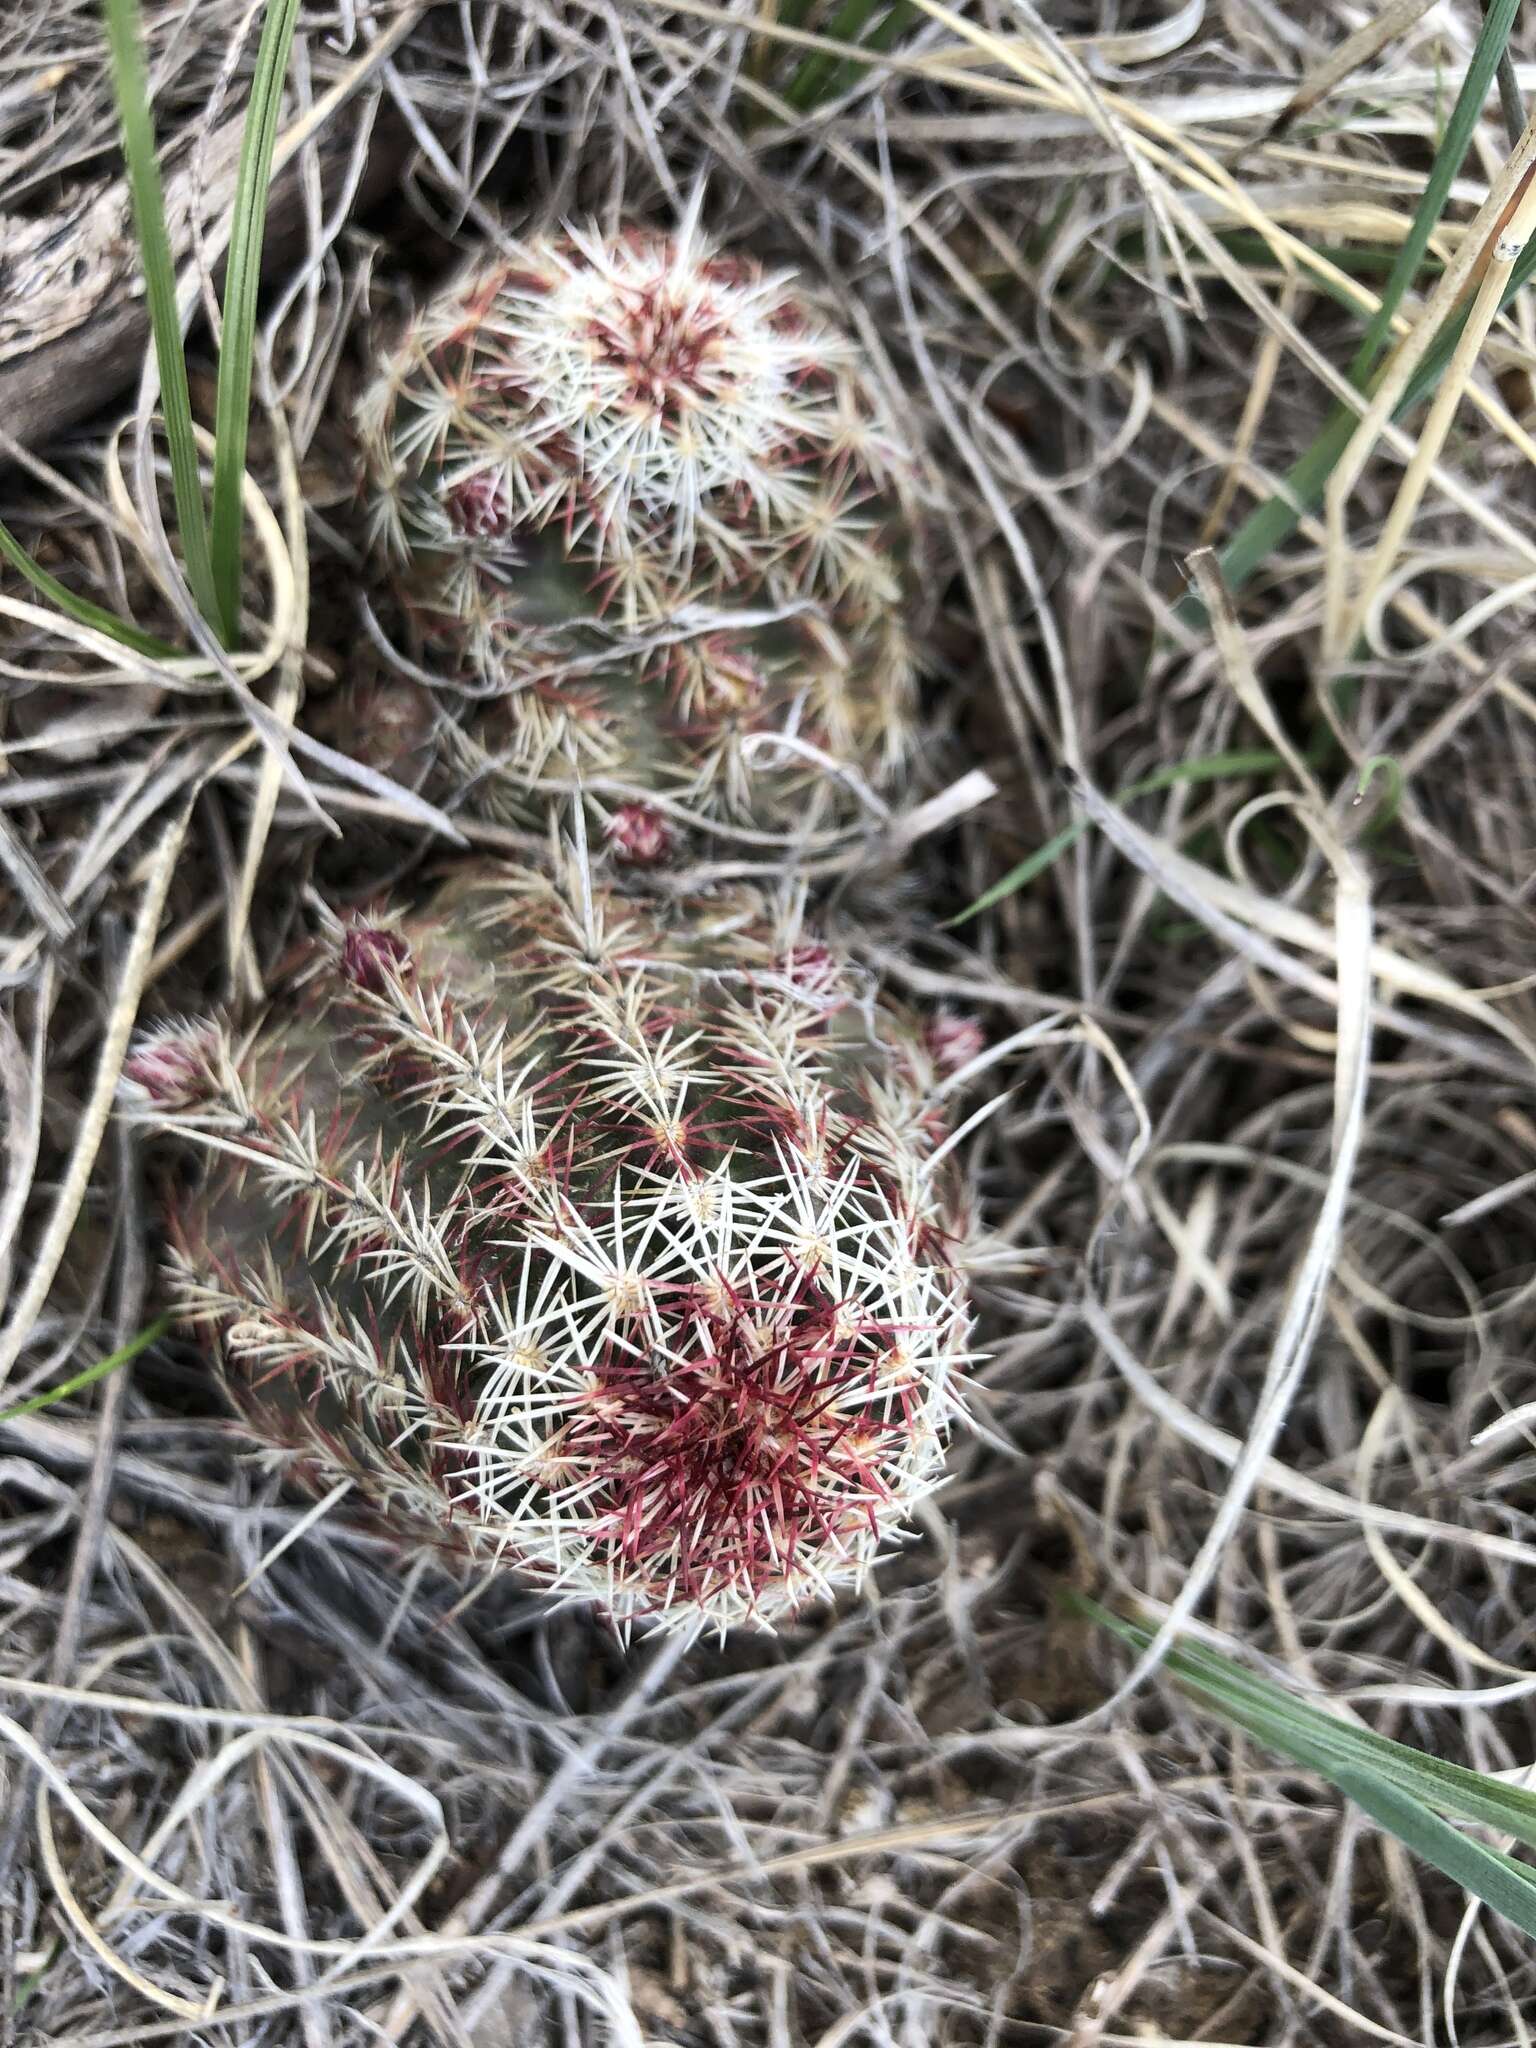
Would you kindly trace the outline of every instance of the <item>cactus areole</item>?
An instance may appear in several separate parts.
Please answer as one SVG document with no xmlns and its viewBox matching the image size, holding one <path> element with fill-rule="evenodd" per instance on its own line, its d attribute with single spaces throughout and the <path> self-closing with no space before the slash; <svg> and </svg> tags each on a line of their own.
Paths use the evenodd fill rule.
<svg viewBox="0 0 1536 2048">
<path fill-rule="evenodd" d="M 858 352 L 790 278 L 709 248 L 693 227 L 681 233 L 546 237 L 475 268 L 427 307 L 389 356 L 359 409 L 377 551 L 390 570 L 422 657 L 453 687 L 436 692 L 446 761 L 482 808 L 523 817 L 541 792 L 581 785 L 609 807 L 660 797 L 686 818 L 741 820 L 785 832 L 845 821 L 910 760 L 914 672 L 907 620 L 914 518 L 913 462 Z"/>
<path fill-rule="evenodd" d="M 602 1606 L 620 1625 L 653 1618 L 687 1630 L 767 1622 L 856 1579 L 938 1476 L 970 1332 L 955 1250 L 962 1224 L 933 1103 L 942 1075 L 913 1023 L 876 1002 L 835 952 L 783 927 L 755 897 L 670 916 L 583 883 L 477 870 L 456 880 L 427 911 L 352 925 L 313 945 L 261 1030 L 239 1045 L 204 1024 L 163 1029 L 129 1060 L 124 1106 L 202 1153 L 171 1203 L 172 1289 L 180 1311 L 204 1326 L 250 1430 L 319 1489 L 348 1478 L 389 1528 Z"/>
</svg>

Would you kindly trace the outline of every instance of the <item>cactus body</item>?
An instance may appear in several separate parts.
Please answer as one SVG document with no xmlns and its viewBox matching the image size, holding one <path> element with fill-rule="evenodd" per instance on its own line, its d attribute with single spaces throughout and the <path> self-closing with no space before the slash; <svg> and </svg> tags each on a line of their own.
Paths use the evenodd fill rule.
<svg viewBox="0 0 1536 2048">
<path fill-rule="evenodd" d="M 857 1577 L 938 1474 L 970 1328 L 953 1250 L 961 1219 L 944 1165 L 932 1170 L 936 1068 L 915 1026 L 859 994 L 845 961 L 774 923 L 756 898 L 672 917 L 579 883 L 474 870 L 423 912 L 350 929 L 307 954 L 290 993 L 242 1050 L 189 1026 L 183 1057 L 160 1035 L 134 1067 L 129 1106 L 205 1151 L 201 1178 L 174 1205 L 172 1290 L 182 1312 L 206 1324 L 228 1383 L 258 1438 L 293 1453 L 316 1488 L 349 1478 L 391 1528 L 601 1604 L 620 1624 L 655 1616 L 683 1629 L 766 1621 Z"/>
<path fill-rule="evenodd" d="M 913 526 L 912 464 L 853 348 L 786 278 L 709 249 L 692 232 L 540 239 L 474 270 L 425 310 L 391 355 L 359 408 L 378 552 L 389 564 L 425 659 L 463 689 L 458 708 L 440 720 L 446 762 L 480 808 L 518 820 L 577 778 L 608 807 L 660 798 L 688 816 L 798 830 L 839 822 L 858 809 L 852 790 L 886 784 L 910 757 L 913 677 L 906 613 Z"/>
</svg>

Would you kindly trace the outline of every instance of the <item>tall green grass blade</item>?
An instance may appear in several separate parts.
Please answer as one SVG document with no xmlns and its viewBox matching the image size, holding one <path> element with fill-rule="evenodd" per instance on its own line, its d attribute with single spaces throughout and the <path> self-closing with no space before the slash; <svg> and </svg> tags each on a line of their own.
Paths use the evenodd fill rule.
<svg viewBox="0 0 1536 2048">
<path fill-rule="evenodd" d="M 145 279 L 182 550 L 192 595 L 205 619 L 217 631 L 218 615 L 176 292 L 175 270 L 170 246 L 143 55 L 142 23 L 138 0 L 102 0 L 135 226 Z"/>
<path fill-rule="evenodd" d="M 861 47 L 872 55 L 883 54 L 893 49 L 907 29 L 920 19 L 920 11 L 913 0 L 893 0 L 893 4 L 868 34 L 859 38 Z M 843 60 L 823 96 L 829 99 L 835 99 L 851 88 L 860 74 L 868 68 L 860 58 L 852 57 Z"/>
<path fill-rule="evenodd" d="M 297 21 L 298 0 L 268 0 L 243 134 L 225 278 L 217 388 L 211 527 L 211 558 L 220 629 L 226 645 L 233 646 L 237 638 L 241 598 L 243 522 L 241 497 L 248 440 L 253 351 L 266 216 L 281 97 Z"/>
<path fill-rule="evenodd" d="M 1286 475 L 1283 492 L 1265 501 L 1244 521 L 1220 555 L 1223 578 L 1230 590 L 1238 589 L 1268 557 L 1296 531 L 1302 517 L 1316 506 L 1355 429 L 1358 416 L 1349 408 L 1340 408 L 1328 421 L 1318 437 Z M 1467 303 L 1450 316 L 1413 375 L 1394 418 L 1401 422 L 1436 388 L 1452 356 L 1471 307 Z M 1536 244 L 1528 244 L 1515 262 L 1501 303 L 1506 310 L 1536 272 Z M 1176 608 L 1182 623 L 1197 625 L 1205 620 L 1205 609 L 1199 598 L 1191 594 Z"/>
<path fill-rule="evenodd" d="M 0 555 L 53 607 L 77 623 L 102 633 L 131 650 L 153 658 L 174 658 L 177 650 L 89 600 L 72 592 L 39 563 L 1 521 L 0 526 Z"/>
<path fill-rule="evenodd" d="M 1536 1792 L 1444 1760 L 1365 1729 L 1300 1698 L 1283 1687 L 1203 1645 L 1181 1642 L 1168 1653 L 1165 1668 L 1182 1688 L 1262 1742 L 1337 1783 L 1341 1772 L 1364 1772 L 1440 1814 L 1496 1829 L 1536 1848 Z M 1154 1639 L 1151 1626 L 1107 1610 L 1075 1592 L 1067 1597 L 1069 1605 L 1140 1651 Z"/>
<path fill-rule="evenodd" d="M 1259 566 L 1295 533 L 1303 517 L 1320 502 L 1328 479 L 1343 456 L 1358 420 L 1349 408 L 1340 408 L 1333 413 L 1315 440 L 1285 475 L 1282 491 L 1264 501 L 1245 519 L 1219 555 L 1222 577 L 1229 591 L 1237 591 L 1250 579 Z M 1207 615 L 1203 601 L 1192 592 L 1176 608 L 1181 622 L 1193 625 L 1204 623 Z"/>
<path fill-rule="evenodd" d="M 1536 1873 L 1508 1854 L 1461 1832 L 1397 1787 L 1367 1771 L 1344 1768 L 1333 1776 L 1337 1787 L 1410 1850 L 1530 1935 L 1536 1938 Z"/>
<path fill-rule="evenodd" d="M 1283 765 L 1280 756 L 1269 750 L 1239 750 L 1194 758 L 1157 771 L 1120 791 L 1118 801 L 1125 802 L 1184 783 L 1197 783 L 1278 771 Z M 1066 851 L 1087 831 L 1088 821 L 1080 818 L 1062 830 L 1001 878 L 958 915 L 946 922 L 945 930 L 963 924 L 1032 881 Z"/>
<path fill-rule="evenodd" d="M 1520 0 L 1489 0 L 1463 83 L 1443 133 L 1422 194 L 1383 293 L 1350 366 L 1350 379 L 1359 388 L 1376 365 L 1391 332 L 1391 323 L 1426 254 L 1431 235 L 1441 219 L 1456 177 L 1460 174 L 1519 10 Z"/>
<path fill-rule="evenodd" d="M 31 1397 L 0 1412 L 0 1426 L 47 1408 L 120 1369 L 165 1334 L 171 1327 L 170 1317 L 160 1317 L 138 1333 L 119 1349 L 56 1387 Z"/>
<path fill-rule="evenodd" d="M 1350 366 L 1349 377 L 1358 388 L 1368 389 L 1402 298 L 1423 264 L 1430 238 L 1443 213 L 1453 181 L 1459 175 L 1518 12 L 1519 0 L 1490 0 L 1468 68 L 1408 232 L 1398 252 L 1378 307 L 1366 328 Z M 1219 557 L 1227 588 L 1236 590 L 1294 533 L 1303 515 L 1317 504 L 1354 431 L 1358 418 L 1350 407 L 1337 406 L 1314 441 L 1287 474 L 1283 491 L 1259 505 L 1241 525 Z M 1465 306 L 1451 316 L 1416 373 L 1396 417 L 1400 419 L 1438 385 L 1470 309 Z M 1528 247 L 1515 267 L 1505 299 L 1505 305 L 1530 277 L 1536 251 Z M 1192 594 L 1178 607 L 1181 620 L 1192 625 L 1205 621 L 1204 605 Z"/>
<path fill-rule="evenodd" d="M 844 70 L 846 60 L 840 55 L 825 51 L 812 51 L 805 56 L 784 93 L 787 102 L 800 111 L 806 111 L 828 96 L 828 89 Z M 843 0 L 823 33 L 831 39 L 847 44 L 857 44 L 865 40 L 865 31 L 881 0 Z"/>
</svg>

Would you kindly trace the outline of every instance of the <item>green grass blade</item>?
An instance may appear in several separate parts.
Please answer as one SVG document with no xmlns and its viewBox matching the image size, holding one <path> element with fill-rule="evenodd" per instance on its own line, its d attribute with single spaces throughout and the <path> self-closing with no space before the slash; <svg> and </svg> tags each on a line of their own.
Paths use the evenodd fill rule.
<svg viewBox="0 0 1536 2048">
<path fill-rule="evenodd" d="M 1262 1742 L 1336 1783 L 1341 1770 L 1365 1770 L 1438 1813 L 1494 1828 L 1536 1847 L 1536 1792 L 1444 1760 L 1355 1725 L 1300 1698 L 1283 1687 L 1203 1645 L 1181 1642 L 1170 1651 L 1164 1668 L 1185 1690 Z M 1075 1593 L 1067 1603 L 1140 1651 L 1154 1639 L 1149 1625 L 1114 1613 Z"/>
<path fill-rule="evenodd" d="M 1391 324 L 1407 288 L 1419 272 L 1432 233 L 1442 217 L 1453 184 L 1463 166 L 1519 10 L 1520 0 L 1489 0 L 1461 88 L 1441 138 L 1423 192 L 1382 295 L 1381 303 L 1369 323 L 1350 367 L 1350 381 L 1361 387 L 1390 337 Z"/>
<path fill-rule="evenodd" d="M 1034 880 L 1075 844 L 1087 831 L 1088 821 L 1080 818 L 1061 830 L 988 888 L 963 911 L 945 923 L 944 930 L 960 926 Z"/>
<path fill-rule="evenodd" d="M 1260 565 L 1295 533 L 1303 517 L 1321 500 L 1327 481 L 1341 459 L 1359 419 L 1351 409 L 1338 408 L 1310 446 L 1286 474 L 1282 490 L 1261 503 L 1243 521 L 1219 555 L 1222 578 L 1229 591 L 1237 591 L 1250 579 Z M 1207 616 L 1203 601 L 1192 592 L 1175 609 L 1182 624 L 1203 624 Z"/>
<path fill-rule="evenodd" d="M 1 521 L 0 526 L 0 554 L 34 589 L 67 618 L 102 633 L 135 652 L 154 658 L 174 658 L 177 650 L 89 600 L 72 592 L 39 563 Z"/>
<path fill-rule="evenodd" d="M 1536 1794 L 1437 1758 L 1351 1724 L 1260 1680 L 1260 1693 L 1235 1688 L 1224 1674 L 1213 1681 L 1182 1667 L 1173 1672 L 1182 1686 L 1262 1742 L 1337 1783 L 1341 1772 L 1357 1770 L 1370 1773 L 1440 1814 L 1507 1832 L 1529 1845 L 1536 1845 Z"/>
<path fill-rule="evenodd" d="M 921 12 L 914 0 L 894 0 L 887 12 L 869 33 L 859 38 L 862 48 L 873 55 L 885 53 L 893 49 L 906 30 L 920 21 Z M 834 99 L 851 88 L 858 75 L 868 67 L 860 59 L 851 57 L 842 62 L 824 97 Z"/>
<path fill-rule="evenodd" d="M 1277 771 L 1283 766 L 1280 756 L 1269 750 L 1240 750 L 1195 758 L 1160 770 L 1120 791 L 1118 801 L 1125 802 L 1184 783 L 1197 783 Z M 1087 820 L 1080 819 L 1063 829 L 990 887 L 963 911 L 944 925 L 945 930 L 963 924 L 1036 878 L 1080 838 L 1087 828 Z"/>
<path fill-rule="evenodd" d="M 218 625 L 206 519 L 177 301 L 175 271 L 170 245 L 143 56 L 142 24 L 138 0 L 103 0 L 113 81 L 156 356 L 181 547 L 194 600 L 210 626 Z"/>
<path fill-rule="evenodd" d="M 1282 491 L 1254 508 L 1219 555 L 1224 580 L 1231 591 L 1240 587 L 1268 557 L 1296 531 L 1304 514 L 1315 508 L 1359 421 L 1353 410 L 1341 407 L 1332 415 L 1316 439 L 1286 475 Z M 1436 388 L 1455 349 L 1470 311 L 1470 300 L 1451 315 L 1418 366 L 1393 417 L 1400 423 Z M 1506 311 L 1536 272 L 1536 243 L 1528 243 L 1515 263 L 1500 308 Z M 1205 620 L 1205 607 L 1193 593 L 1180 602 L 1176 613 L 1182 623 L 1196 626 Z"/>
<path fill-rule="evenodd" d="M 170 1317 L 161 1317 L 142 1330 L 116 1351 L 54 1388 L 33 1396 L 0 1412 L 0 1426 L 49 1407 L 118 1370 L 167 1333 L 171 1326 Z"/>
<path fill-rule="evenodd" d="M 1336 1786 L 1421 1859 L 1441 1871 L 1529 1935 L 1536 1938 L 1536 1873 L 1504 1852 L 1464 1834 L 1387 1781 L 1364 1769 L 1344 1768 L 1333 1775 Z"/>
<path fill-rule="evenodd" d="M 1326 1741 L 1318 1743 L 1301 1733 L 1299 1721 L 1260 1714 L 1240 1716 L 1228 1715 L 1259 1742 L 1328 1781 L 1412 1851 L 1530 1933 L 1536 1933 L 1536 1872 L 1502 1851 L 1458 1831 L 1442 1815 L 1448 1803 L 1432 1782 L 1421 1793 L 1419 1770 L 1400 1766 L 1377 1769 L 1370 1763 L 1340 1758 Z M 1501 1795 L 1515 1789 L 1490 1780 L 1485 1809 L 1460 1816 L 1503 1828 Z M 1415 1765 L 1435 1762 L 1410 1751 Z M 1321 1715 L 1319 1719 L 1339 1725 L 1332 1716 Z"/>
<path fill-rule="evenodd" d="M 1423 265 L 1430 237 L 1443 214 L 1452 184 L 1462 168 L 1518 10 L 1519 0 L 1490 0 L 1468 68 L 1408 232 L 1394 262 L 1378 308 L 1368 324 L 1349 368 L 1350 381 L 1364 390 L 1390 335 L 1391 323 L 1405 293 Z M 1303 515 L 1317 504 L 1355 429 L 1358 418 L 1351 407 L 1337 406 L 1310 447 L 1286 475 L 1284 491 L 1261 504 L 1245 519 L 1219 557 L 1227 588 L 1236 590 L 1294 533 Z M 1470 310 L 1465 306 L 1452 315 L 1421 364 L 1395 417 L 1400 418 L 1436 387 Z M 1536 254 L 1528 245 L 1512 276 L 1505 304 L 1529 277 Z M 1179 618 L 1188 625 L 1204 622 L 1204 604 L 1193 594 L 1179 606 Z"/>
<path fill-rule="evenodd" d="M 842 69 L 845 61 L 841 55 L 826 51 L 812 51 L 805 55 L 784 93 L 786 102 L 800 111 L 806 111 L 827 96 L 827 88 Z M 824 31 L 828 38 L 847 44 L 858 44 L 881 0 L 843 0 Z"/>
<path fill-rule="evenodd" d="M 222 309 L 222 334 L 218 370 L 211 528 L 211 558 L 220 629 L 226 645 L 235 645 L 241 598 L 243 519 L 241 497 L 248 440 L 253 351 L 264 234 L 281 97 L 297 21 L 298 0 L 268 0 L 244 130 L 233 212 Z"/>
</svg>

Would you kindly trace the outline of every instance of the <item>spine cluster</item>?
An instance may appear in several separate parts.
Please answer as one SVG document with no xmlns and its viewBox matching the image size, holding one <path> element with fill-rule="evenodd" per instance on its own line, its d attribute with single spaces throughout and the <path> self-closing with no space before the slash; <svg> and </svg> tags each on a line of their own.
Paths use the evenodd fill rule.
<svg viewBox="0 0 1536 2048">
<path fill-rule="evenodd" d="M 955 1248 L 964 1228 L 936 1109 L 955 1050 L 875 998 L 844 960 L 745 897 L 674 916 L 617 897 L 588 877 L 471 870 L 422 912 L 344 927 L 313 946 L 265 1026 L 238 1047 L 218 1026 L 169 1026 L 135 1049 L 125 1077 L 124 1106 L 204 1155 L 172 1206 L 175 1300 L 208 1328 L 227 1382 L 262 1441 L 291 1455 L 317 1487 L 349 1478 L 390 1528 L 600 1604 L 622 1625 L 645 1617 L 687 1630 L 772 1620 L 855 1579 L 938 1475 L 970 1336 Z"/>
<path fill-rule="evenodd" d="M 474 269 L 425 310 L 388 358 L 360 407 L 376 552 L 387 562 L 420 655 L 457 690 L 436 693 L 456 708 L 439 722 L 445 766 L 487 808 L 521 819 L 552 793 L 580 785 L 610 816 L 617 856 L 646 862 L 678 820 L 736 820 L 788 832 L 838 823 L 910 759 L 914 677 L 908 624 L 914 528 L 911 460 L 857 352 L 789 278 L 712 248 L 691 228 L 680 233 L 542 238 Z"/>
</svg>

